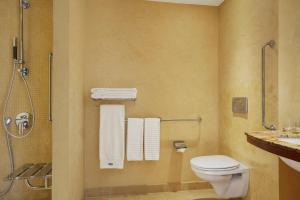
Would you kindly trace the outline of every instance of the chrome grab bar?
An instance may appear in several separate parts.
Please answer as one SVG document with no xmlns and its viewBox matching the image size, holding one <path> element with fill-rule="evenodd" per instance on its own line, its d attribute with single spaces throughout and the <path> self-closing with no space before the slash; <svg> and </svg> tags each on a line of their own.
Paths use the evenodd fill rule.
<svg viewBox="0 0 300 200">
<path fill-rule="evenodd" d="M 275 125 L 272 124 L 269 126 L 266 125 L 266 99 L 265 101 L 266 97 L 265 80 L 265 50 L 268 45 L 270 48 L 274 48 L 276 43 L 275 42 L 274 40 L 271 40 L 262 47 L 262 81 L 262 115 L 262 126 L 267 129 L 270 130 L 276 130 L 276 129 Z"/>
<path fill-rule="evenodd" d="M 48 92 L 49 99 L 48 104 L 48 119 L 51 123 L 52 121 L 52 64 L 53 54 L 51 51 L 48 56 L 48 82 L 49 80 L 48 87 L 49 87 L 48 90 L 49 94 Z"/>
<path fill-rule="evenodd" d="M 160 122 L 197 122 L 201 123 L 202 122 L 202 118 L 201 117 L 195 118 L 180 118 L 168 119 L 164 119 L 160 117 L 158 117 L 160 120 Z M 125 122 L 128 122 L 128 119 L 125 119 Z"/>
</svg>

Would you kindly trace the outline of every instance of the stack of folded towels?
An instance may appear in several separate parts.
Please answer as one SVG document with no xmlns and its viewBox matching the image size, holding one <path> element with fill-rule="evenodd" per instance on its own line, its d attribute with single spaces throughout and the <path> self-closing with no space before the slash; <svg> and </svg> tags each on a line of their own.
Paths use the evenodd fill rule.
<svg viewBox="0 0 300 200">
<path fill-rule="evenodd" d="M 131 99 L 136 99 L 137 95 L 137 89 L 135 88 L 92 88 L 91 91 L 91 98 L 96 100 L 99 99 L 122 99 L 120 100 L 124 99 L 124 100 L 128 99 L 133 100 Z"/>
</svg>

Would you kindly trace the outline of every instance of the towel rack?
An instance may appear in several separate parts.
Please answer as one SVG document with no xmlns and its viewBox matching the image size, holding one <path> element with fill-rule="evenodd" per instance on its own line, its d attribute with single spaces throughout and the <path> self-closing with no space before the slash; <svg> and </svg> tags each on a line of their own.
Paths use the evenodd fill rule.
<svg viewBox="0 0 300 200">
<path fill-rule="evenodd" d="M 202 119 L 201 117 L 195 118 L 182 118 L 168 119 L 164 119 L 159 117 L 160 121 L 163 122 L 199 122 L 199 124 L 202 120 Z M 125 120 L 126 123 L 128 120 Z"/>
</svg>

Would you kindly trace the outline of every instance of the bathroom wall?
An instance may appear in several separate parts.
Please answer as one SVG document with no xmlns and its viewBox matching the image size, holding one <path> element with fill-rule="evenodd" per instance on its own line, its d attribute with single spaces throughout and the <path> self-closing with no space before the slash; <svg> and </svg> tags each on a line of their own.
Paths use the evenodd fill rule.
<svg viewBox="0 0 300 200">
<path fill-rule="evenodd" d="M 84 168 L 83 151 L 83 119 L 84 115 L 83 108 L 83 63 L 82 52 L 83 38 L 82 34 L 83 20 L 83 1 L 79 0 L 54 0 L 54 52 L 53 75 L 53 165 L 53 187 L 52 192 L 53 200 L 79 200 L 83 199 Z"/>
<path fill-rule="evenodd" d="M 220 149 L 222 154 L 227 154 L 249 166 L 250 168 L 250 184 L 248 196 L 244 199 L 259 200 L 279 200 L 278 166 L 278 157 L 272 154 L 255 147 L 247 142 L 244 132 L 254 130 L 263 130 L 261 123 L 261 47 L 272 38 L 277 41 L 278 27 L 278 0 L 226 0 L 220 8 L 220 42 L 219 53 L 220 69 L 219 73 L 220 109 Z M 267 61 L 267 90 L 268 104 L 267 102 L 268 114 L 268 123 L 277 121 L 278 114 L 277 113 L 277 47 L 275 50 L 267 49 L 268 54 Z M 249 105 L 249 111 L 247 115 L 236 115 L 232 113 L 231 108 L 232 97 L 236 97 L 241 96 L 248 97 Z"/>
<path fill-rule="evenodd" d="M 300 7 L 300 1 L 296 0 L 279 0 L 279 122 L 281 127 L 285 127 L 290 125 L 293 126 L 295 122 L 299 124 L 300 120 L 300 88 L 299 84 L 300 70 L 300 15 L 299 11 Z M 281 162 L 280 167 L 279 179 L 280 181 L 280 200 L 294 200 L 299 199 L 300 193 L 299 189 L 300 187 L 300 173 L 292 169 Z"/>
<path fill-rule="evenodd" d="M 35 106 L 36 122 L 35 127 L 30 135 L 24 139 L 12 139 L 15 159 L 15 166 L 18 167 L 26 163 L 32 163 L 51 162 L 51 123 L 48 122 L 48 53 L 52 51 L 52 0 L 31 0 L 31 5 L 30 9 L 24 11 L 25 28 L 24 35 L 25 60 L 30 72 L 27 78 L 32 93 L 33 101 Z M 0 45 L 1 49 L 0 58 L 0 114 L 2 119 L 4 102 L 12 72 L 12 38 L 19 35 L 18 21 L 19 21 L 18 0 L 0 0 Z M 24 86 L 18 74 L 17 75 L 11 102 L 9 106 L 9 115 L 14 118 L 16 114 L 25 111 L 30 111 L 29 104 L 26 95 Z M 46 199 L 50 198 L 50 191 L 32 191 L 26 187 L 24 181 L 16 181 L 14 188 L 4 199 L 24 200 L 31 199 Z M 0 187 L 1 192 L 5 184 L 1 179 L 8 175 L 9 166 L 4 133 L 1 121 L 0 130 L 0 155 L 1 159 L 0 166 L 0 176 L 1 178 Z"/>
<path fill-rule="evenodd" d="M 300 2 L 296 0 L 289 0 L 283 1 L 281 0 L 279 6 L 280 15 L 279 20 L 279 46 L 280 44 L 279 53 L 279 121 L 281 126 L 284 127 L 289 125 L 293 126 L 296 122 L 300 127 L 300 102 L 300 87 L 299 83 L 300 71 L 300 60 L 299 56 L 300 50 L 300 13 L 295 11 L 300 8 Z"/>
<path fill-rule="evenodd" d="M 85 155 L 85 188 L 89 189 L 109 186 L 148 185 L 200 181 L 193 174 L 190 168 L 189 159 L 195 156 L 214 154 L 218 152 L 218 32 L 218 8 L 150 2 L 137 0 L 87 0 L 86 4 L 85 43 L 84 87 L 85 121 L 84 125 Z M 200 116 L 204 119 L 200 124 L 192 122 L 183 123 L 170 122 L 161 124 L 161 157 L 159 161 L 125 162 L 124 170 L 99 170 L 98 140 L 99 128 L 99 104 L 117 103 L 126 105 L 126 117 L 194 118 Z M 127 102 L 104 102 L 91 100 L 89 90 L 94 87 L 136 87 L 138 91 L 137 101 Z M 172 147 L 173 140 L 185 140 L 190 148 L 183 154 L 175 153 Z"/>
</svg>

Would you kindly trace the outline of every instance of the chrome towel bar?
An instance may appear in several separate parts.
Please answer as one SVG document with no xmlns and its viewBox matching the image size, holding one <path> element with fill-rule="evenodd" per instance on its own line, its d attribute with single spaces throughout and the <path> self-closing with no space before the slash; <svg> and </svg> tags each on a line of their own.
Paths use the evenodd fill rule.
<svg viewBox="0 0 300 200">
<path fill-rule="evenodd" d="M 201 117 L 195 118 L 185 118 L 169 119 L 163 119 L 159 117 L 161 122 L 199 122 L 199 124 L 202 120 L 202 119 Z M 128 120 L 125 120 L 126 123 Z"/>
</svg>

